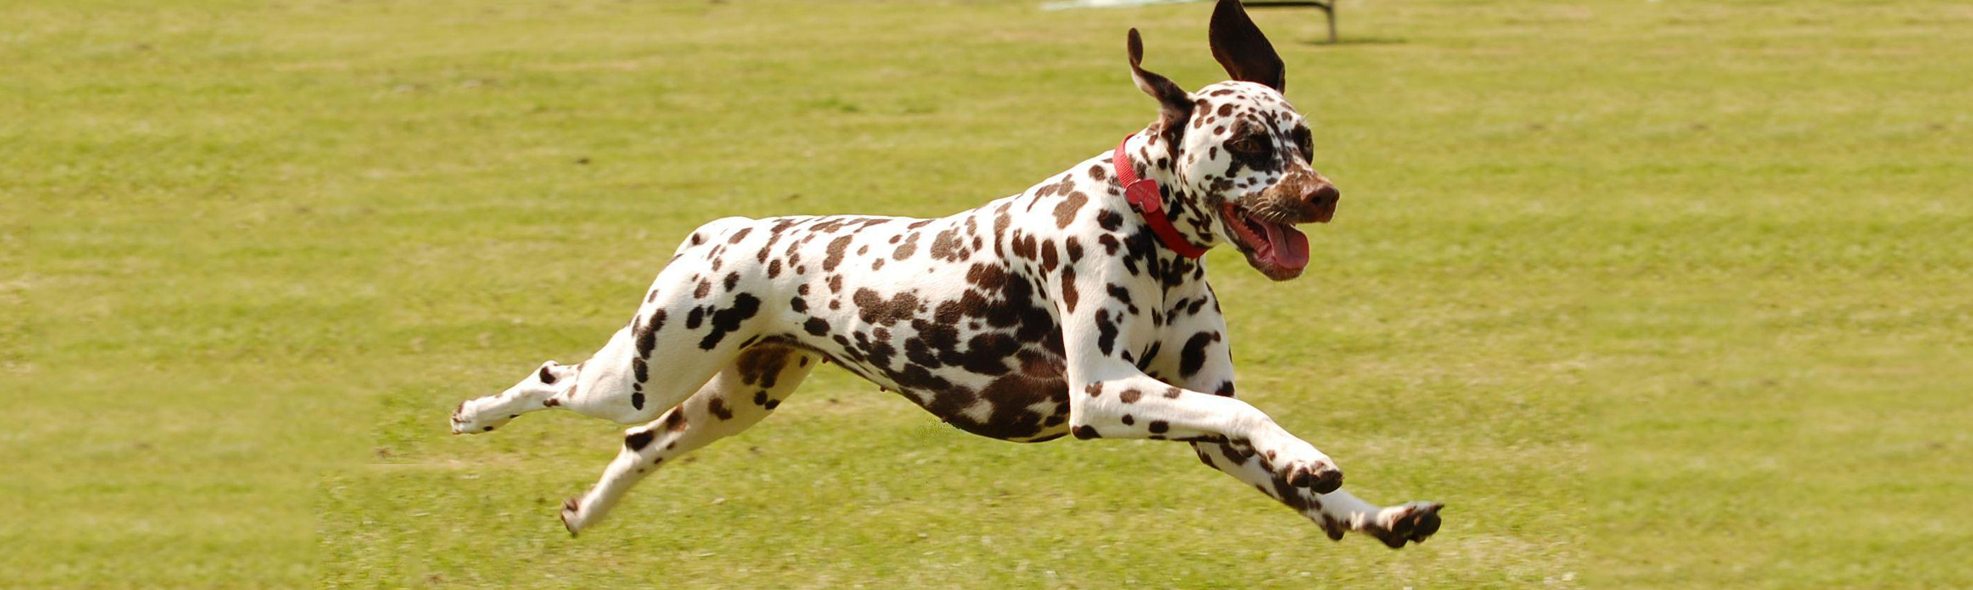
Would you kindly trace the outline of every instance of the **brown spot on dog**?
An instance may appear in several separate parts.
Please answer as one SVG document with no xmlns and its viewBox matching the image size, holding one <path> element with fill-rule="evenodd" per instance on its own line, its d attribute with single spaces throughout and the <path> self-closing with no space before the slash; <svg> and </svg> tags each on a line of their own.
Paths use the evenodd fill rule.
<svg viewBox="0 0 1973 590">
<path fill-rule="evenodd" d="M 700 343 L 701 350 L 713 350 L 722 340 L 726 334 L 740 329 L 742 322 L 753 317 L 759 311 L 760 301 L 749 293 L 740 293 L 735 297 L 731 306 L 712 313 L 710 332 Z"/>
<path fill-rule="evenodd" d="M 786 368 L 787 360 L 791 353 L 785 348 L 774 346 L 751 347 L 742 352 L 734 362 L 734 367 L 741 377 L 744 384 L 770 388 L 774 387 L 781 372 Z"/>
<path fill-rule="evenodd" d="M 1099 236 L 1098 240 L 1100 245 L 1104 247 L 1106 255 L 1111 256 L 1115 256 L 1121 245 L 1120 241 L 1112 234 L 1104 234 Z"/>
<path fill-rule="evenodd" d="M 1120 228 L 1123 221 L 1123 217 L 1115 211 L 1105 209 L 1099 213 L 1097 219 L 1100 226 L 1107 230 L 1114 231 Z"/>
<path fill-rule="evenodd" d="M 646 430 L 633 433 L 625 437 L 625 447 L 633 452 L 640 451 L 647 446 L 655 436 L 652 432 Z"/>
<path fill-rule="evenodd" d="M 1075 217 L 1088 200 L 1087 196 L 1080 192 L 1072 192 L 1053 209 L 1058 228 L 1066 229 L 1072 224 Z"/>
<path fill-rule="evenodd" d="M 930 255 L 937 260 L 952 262 L 964 261 L 968 256 L 964 249 L 956 231 L 949 229 L 940 232 L 936 235 L 929 250 Z"/>
<path fill-rule="evenodd" d="M 1073 313 L 1079 300 L 1079 295 L 1076 285 L 1076 274 L 1073 267 L 1064 267 L 1061 274 L 1061 291 L 1060 295 L 1065 307 L 1065 313 Z"/>
<path fill-rule="evenodd" d="M 899 293 L 888 299 L 882 298 L 870 289 L 859 288 L 851 298 L 858 309 L 859 318 L 866 323 L 886 326 L 912 319 L 919 307 L 919 299 L 911 292 Z"/>
<path fill-rule="evenodd" d="M 664 309 L 654 311 L 648 319 L 634 331 L 639 357 L 644 358 L 649 358 L 655 346 L 655 333 L 661 329 L 668 315 Z"/>
<path fill-rule="evenodd" d="M 906 236 L 906 238 L 893 252 L 892 259 L 901 261 L 913 255 L 917 247 L 917 241 L 920 234 L 916 232 L 912 232 Z"/>
<path fill-rule="evenodd" d="M 1181 376 L 1188 378 L 1197 373 L 1205 365 L 1207 348 L 1213 343 L 1222 340 L 1221 335 L 1216 331 L 1202 331 L 1190 337 L 1181 352 L 1181 364 L 1180 368 Z"/>
<path fill-rule="evenodd" d="M 1099 352 L 1106 356 L 1111 356 L 1116 348 L 1116 341 L 1120 331 L 1118 326 L 1110 318 L 1109 310 L 1097 310 L 1096 321 L 1098 332 L 1097 344 Z M 1122 312 L 1117 312 L 1118 319 L 1122 320 Z"/>
<path fill-rule="evenodd" d="M 1248 457 L 1236 451 L 1231 445 L 1220 445 L 1219 448 L 1221 455 L 1234 465 L 1244 465 Z"/>
<path fill-rule="evenodd" d="M 853 237 L 846 234 L 833 240 L 827 245 L 827 255 L 823 263 L 823 270 L 826 272 L 833 270 L 842 260 Z"/>
<path fill-rule="evenodd" d="M 1038 241 L 1032 236 L 1015 229 L 1010 239 L 1013 255 L 1017 258 L 1030 260 L 1036 258 Z"/>
</svg>

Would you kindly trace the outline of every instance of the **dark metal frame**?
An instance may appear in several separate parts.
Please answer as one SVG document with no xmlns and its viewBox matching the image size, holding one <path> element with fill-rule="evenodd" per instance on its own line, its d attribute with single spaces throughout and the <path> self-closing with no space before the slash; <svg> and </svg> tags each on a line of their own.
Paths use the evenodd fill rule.
<svg viewBox="0 0 1973 590">
<path fill-rule="evenodd" d="M 1261 0 L 1259 1 L 1242 1 L 1245 6 L 1253 8 L 1278 8 L 1301 7 L 1313 7 L 1322 10 L 1327 17 L 1329 43 L 1338 43 L 1335 12 L 1335 4 L 1338 0 L 1319 1 L 1313 0 Z"/>
</svg>

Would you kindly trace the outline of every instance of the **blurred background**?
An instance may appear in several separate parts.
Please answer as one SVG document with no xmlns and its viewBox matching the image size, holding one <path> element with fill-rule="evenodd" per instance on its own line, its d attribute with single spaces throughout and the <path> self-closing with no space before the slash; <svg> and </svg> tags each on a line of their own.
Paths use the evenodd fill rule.
<svg viewBox="0 0 1973 590">
<path fill-rule="evenodd" d="M 1205 43 L 1209 2 L 1044 12 L 1040 2 L 520 1 L 502 2 L 12 0 L 0 13 L 0 400 L 0 588 L 508 587 L 513 588 L 1962 588 L 1973 586 L 1972 438 L 1972 187 L 1973 5 L 1949 2 L 1343 0 L 1333 45 L 1319 11 L 1287 8 L 1253 13 L 1288 63 L 1288 98 L 1316 122 L 1316 163 L 1346 194 L 1335 223 L 1311 231 L 1315 260 L 1302 280 L 1271 284 L 1225 250 L 1208 257 L 1232 327 L 1243 395 L 1342 462 L 1354 493 L 1377 502 L 1446 501 L 1446 527 L 1428 543 L 1396 553 L 1357 535 L 1334 544 L 1309 522 L 1197 463 L 1182 445 L 1121 440 L 1018 445 L 968 436 L 836 369 L 820 370 L 776 418 L 648 478 L 604 524 L 571 540 L 554 517 L 560 500 L 587 487 L 617 450 L 619 426 L 560 413 L 535 414 L 487 437 L 449 437 L 445 417 L 458 401 L 504 389 L 546 359 L 581 360 L 622 324 L 675 244 L 695 225 L 720 216 L 839 213 L 941 216 L 1025 189 L 1151 122 L 1157 105 L 1130 85 L 1123 32 L 1144 30 L 1148 67 L 1192 89 L 1224 78 Z"/>
</svg>

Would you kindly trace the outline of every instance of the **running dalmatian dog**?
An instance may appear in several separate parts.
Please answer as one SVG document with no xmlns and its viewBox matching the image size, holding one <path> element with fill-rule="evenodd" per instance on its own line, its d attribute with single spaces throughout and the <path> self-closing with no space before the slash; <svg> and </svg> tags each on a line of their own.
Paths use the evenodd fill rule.
<svg viewBox="0 0 1973 590">
<path fill-rule="evenodd" d="M 1136 29 L 1128 34 L 1128 56 L 1135 85 L 1162 105 L 1158 120 L 1117 146 L 1021 193 L 942 219 L 838 216 L 719 219 L 695 230 L 656 278 L 635 316 L 594 356 L 572 367 L 550 361 L 502 394 L 466 401 L 451 416 L 454 433 L 489 432 L 524 413 L 556 407 L 637 426 L 628 430 L 620 453 L 592 490 L 565 503 L 559 515 L 572 535 L 600 521 L 634 484 L 669 461 L 758 423 L 785 400 L 809 372 L 826 360 L 915 402 L 944 421 L 971 433 L 1008 441 L 1039 442 L 1063 437 L 1174 440 L 1191 444 L 1200 460 L 1298 511 L 1338 540 L 1349 530 L 1367 534 L 1394 548 L 1423 541 L 1439 529 L 1441 504 L 1424 501 L 1380 508 L 1341 490 L 1342 473 L 1332 459 L 1236 397 L 1226 326 L 1199 255 L 1228 242 L 1265 276 L 1282 281 L 1301 275 L 1310 258 L 1308 241 L 1293 224 L 1330 221 L 1340 194 L 1311 164 L 1311 133 L 1304 117 L 1285 101 L 1282 61 L 1236 0 L 1221 0 L 1210 25 L 1211 52 L 1233 78 L 1188 94 L 1169 79 L 1141 68 L 1142 44 Z"/>
</svg>

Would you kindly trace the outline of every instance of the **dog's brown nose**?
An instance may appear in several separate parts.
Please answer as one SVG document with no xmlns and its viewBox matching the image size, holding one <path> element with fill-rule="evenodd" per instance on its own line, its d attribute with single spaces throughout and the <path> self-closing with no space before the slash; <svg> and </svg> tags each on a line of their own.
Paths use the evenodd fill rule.
<svg viewBox="0 0 1973 590">
<path fill-rule="evenodd" d="M 1313 190 L 1308 193 L 1305 198 L 1307 203 L 1312 207 L 1319 208 L 1327 208 L 1332 207 L 1340 200 L 1340 192 L 1334 185 L 1327 182 L 1322 182 Z"/>
<path fill-rule="evenodd" d="M 1340 192 L 1335 186 L 1324 179 L 1315 189 L 1306 193 L 1305 200 L 1310 210 L 1315 211 L 1315 221 L 1324 223 L 1328 222 L 1333 218 L 1340 196 Z"/>
</svg>

